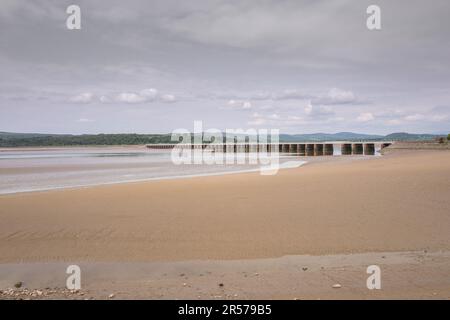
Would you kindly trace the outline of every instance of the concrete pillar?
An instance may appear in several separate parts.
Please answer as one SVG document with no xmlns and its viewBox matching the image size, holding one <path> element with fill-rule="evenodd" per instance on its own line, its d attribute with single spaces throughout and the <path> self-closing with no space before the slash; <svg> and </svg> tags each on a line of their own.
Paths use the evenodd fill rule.
<svg viewBox="0 0 450 320">
<path fill-rule="evenodd" d="M 306 144 L 306 156 L 314 156 L 314 144 Z"/>
<path fill-rule="evenodd" d="M 364 154 L 367 155 L 375 155 L 375 144 L 373 143 L 367 143 L 365 144 L 364 145 Z"/>
<path fill-rule="evenodd" d="M 334 149 L 333 144 L 325 144 L 324 147 L 324 155 L 328 156 L 332 156 L 334 153 Z"/>
<path fill-rule="evenodd" d="M 352 153 L 355 155 L 362 155 L 363 153 L 363 144 L 361 143 L 355 143 L 354 145 L 353 143 L 352 149 Z"/>
<path fill-rule="evenodd" d="M 314 147 L 314 155 L 317 156 L 323 156 L 324 152 L 324 145 L 322 144 L 315 144 Z"/>
</svg>

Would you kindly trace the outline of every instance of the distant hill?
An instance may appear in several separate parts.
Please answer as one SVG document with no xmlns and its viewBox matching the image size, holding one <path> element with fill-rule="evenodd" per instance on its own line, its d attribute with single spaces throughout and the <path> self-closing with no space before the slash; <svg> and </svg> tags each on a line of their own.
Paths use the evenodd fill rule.
<svg viewBox="0 0 450 320">
<path fill-rule="evenodd" d="M 384 137 L 386 140 L 407 141 L 418 140 L 416 141 L 432 140 L 436 138 L 436 137 L 445 136 L 443 135 L 423 134 L 411 134 L 403 132 L 398 132 L 400 133 L 394 133 L 387 135 Z"/>
<path fill-rule="evenodd" d="M 27 133 L 20 133 L 0 132 L 0 147 L 52 146 L 69 146 L 92 145 L 137 145 L 163 143 L 172 143 L 170 134 L 107 134 L 85 135 L 51 134 Z M 333 134 L 324 133 L 302 134 L 280 134 L 280 142 L 310 142 L 333 141 L 378 141 L 382 140 L 397 141 L 419 141 L 432 140 L 442 135 L 425 134 L 393 133 L 385 136 L 347 132 L 341 132 Z"/>
<path fill-rule="evenodd" d="M 280 135 L 280 141 L 286 142 L 303 141 L 307 142 L 308 141 L 345 141 L 368 140 L 380 140 L 385 137 L 381 135 L 375 135 L 363 134 L 348 132 L 339 132 L 341 133 L 330 134 L 324 133 L 302 134 L 296 134 L 290 135 L 284 134 Z"/>
</svg>

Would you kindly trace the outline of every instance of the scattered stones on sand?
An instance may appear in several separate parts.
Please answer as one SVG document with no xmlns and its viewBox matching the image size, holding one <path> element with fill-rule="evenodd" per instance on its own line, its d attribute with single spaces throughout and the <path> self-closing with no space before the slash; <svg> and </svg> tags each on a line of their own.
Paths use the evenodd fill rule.
<svg viewBox="0 0 450 320">
<path fill-rule="evenodd" d="M 56 298 L 63 298 L 75 299 L 85 294 L 77 290 L 70 290 L 63 288 L 58 288 L 50 289 L 52 288 L 38 289 L 18 288 L 14 286 L 16 288 L 9 288 L 5 290 L 0 290 L 0 299 L 12 299 L 27 300 L 43 298 L 47 298 L 52 296 Z"/>
</svg>

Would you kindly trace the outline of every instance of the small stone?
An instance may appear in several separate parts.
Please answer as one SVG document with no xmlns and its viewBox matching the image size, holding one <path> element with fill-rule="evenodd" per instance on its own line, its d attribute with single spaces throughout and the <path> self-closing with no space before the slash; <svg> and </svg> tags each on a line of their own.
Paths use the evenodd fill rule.
<svg viewBox="0 0 450 320">
<path fill-rule="evenodd" d="M 17 281 L 14 285 L 15 288 L 21 288 L 23 284 L 20 280 L 18 283 Z"/>
<path fill-rule="evenodd" d="M 108 298 L 111 299 L 115 297 L 115 293 L 114 295 L 113 293 L 109 295 Z"/>
<path fill-rule="evenodd" d="M 342 287 L 341 284 L 335 284 L 331 287 L 334 288 L 341 288 Z"/>
<path fill-rule="evenodd" d="M 302 267 L 303 272 L 304 271 L 307 271 L 309 269 L 306 267 Z"/>
<path fill-rule="evenodd" d="M 223 287 L 225 285 L 223 283 L 219 283 L 219 287 Z"/>
<path fill-rule="evenodd" d="M 255 276 L 259 276 L 259 273 L 254 273 Z"/>
<path fill-rule="evenodd" d="M 183 283 L 184 288 L 186 285 L 187 287 L 187 283 Z"/>
</svg>

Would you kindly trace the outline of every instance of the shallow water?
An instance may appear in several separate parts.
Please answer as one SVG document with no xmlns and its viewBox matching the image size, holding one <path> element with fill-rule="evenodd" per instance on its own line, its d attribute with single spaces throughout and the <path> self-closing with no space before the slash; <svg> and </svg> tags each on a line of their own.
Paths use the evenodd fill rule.
<svg viewBox="0 0 450 320">
<path fill-rule="evenodd" d="M 124 148 L 114 147 L 108 148 L 67 148 L 32 150 L 6 150 L 0 152 L 0 194 L 5 194 L 21 192 L 40 191 L 54 189 L 97 185 L 150 180 L 179 178 L 197 176 L 259 171 L 261 165 L 248 164 L 248 160 L 245 164 L 209 165 L 203 164 L 189 165 L 185 164 L 177 165 L 172 163 L 170 150 L 150 150 L 144 147 Z M 297 157 L 283 156 L 280 159 L 281 168 L 297 167 L 305 163 Z"/>
</svg>

